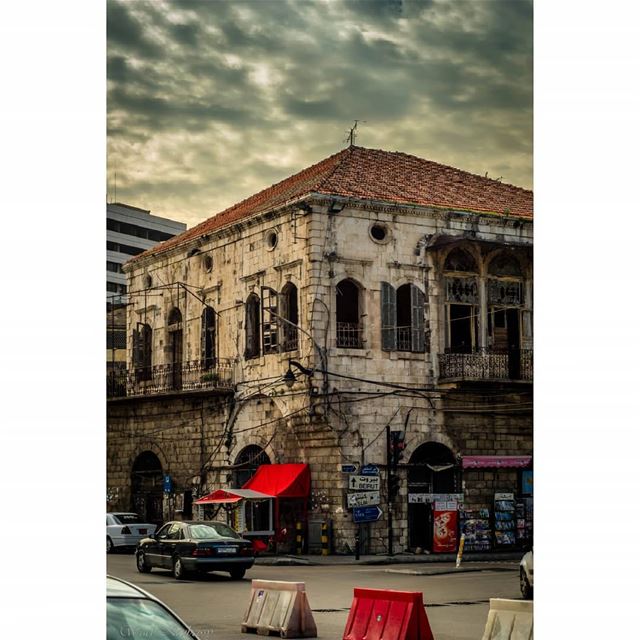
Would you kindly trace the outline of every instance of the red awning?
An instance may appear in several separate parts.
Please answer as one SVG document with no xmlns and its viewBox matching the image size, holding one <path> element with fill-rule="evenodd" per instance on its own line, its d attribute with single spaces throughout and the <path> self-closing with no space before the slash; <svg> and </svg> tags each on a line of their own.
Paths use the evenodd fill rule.
<svg viewBox="0 0 640 640">
<path fill-rule="evenodd" d="M 194 501 L 194 504 L 212 504 L 235 503 L 243 499 L 269 499 L 276 496 L 246 489 L 229 489 L 227 490 L 219 489 L 198 500 Z"/>
<path fill-rule="evenodd" d="M 310 493 L 310 473 L 308 464 L 269 464 L 259 466 L 254 476 L 245 484 L 243 488 L 270 494 L 279 498 L 307 498 Z"/>
<path fill-rule="evenodd" d="M 532 456 L 462 456 L 462 465 L 463 469 L 487 468 L 526 468 L 532 463 Z"/>
</svg>

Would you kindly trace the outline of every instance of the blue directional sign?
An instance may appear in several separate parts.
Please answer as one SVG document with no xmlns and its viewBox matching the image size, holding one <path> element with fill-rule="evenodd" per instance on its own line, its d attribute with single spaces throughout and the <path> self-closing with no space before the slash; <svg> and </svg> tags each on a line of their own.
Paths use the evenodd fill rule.
<svg viewBox="0 0 640 640">
<path fill-rule="evenodd" d="M 376 465 L 370 464 L 368 464 L 363 466 L 360 470 L 360 475 L 372 475 L 376 476 L 379 475 L 379 469 Z"/>
<path fill-rule="evenodd" d="M 353 522 L 358 523 L 375 522 L 381 518 L 383 511 L 377 506 L 365 506 L 361 507 L 355 507 L 352 512 L 353 516 Z"/>
<path fill-rule="evenodd" d="M 169 474 L 165 474 L 163 478 L 163 489 L 165 493 L 171 493 L 173 488 L 171 476 Z"/>
<path fill-rule="evenodd" d="M 341 472 L 344 473 L 352 473 L 350 474 L 356 473 L 357 469 L 357 465 L 355 464 L 342 464 L 341 467 Z"/>
</svg>

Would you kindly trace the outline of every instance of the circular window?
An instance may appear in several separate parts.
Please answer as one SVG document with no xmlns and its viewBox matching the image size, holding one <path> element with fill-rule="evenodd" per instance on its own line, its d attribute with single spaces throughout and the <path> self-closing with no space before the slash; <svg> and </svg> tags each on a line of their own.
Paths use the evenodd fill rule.
<svg viewBox="0 0 640 640">
<path fill-rule="evenodd" d="M 202 261 L 203 267 L 206 272 L 211 272 L 213 268 L 213 260 L 212 256 L 207 254 L 208 255 L 203 256 L 203 260 Z"/>
<path fill-rule="evenodd" d="M 272 230 L 267 233 L 266 236 L 267 250 L 274 250 L 278 243 L 278 236 L 277 232 Z"/>
<path fill-rule="evenodd" d="M 380 243 L 387 241 L 389 237 L 389 233 L 388 229 L 386 225 L 381 223 L 374 223 L 370 228 L 370 235 L 373 240 Z"/>
<path fill-rule="evenodd" d="M 147 274 L 144 277 L 144 287 L 148 289 L 152 287 L 152 279 L 151 275 Z"/>
</svg>

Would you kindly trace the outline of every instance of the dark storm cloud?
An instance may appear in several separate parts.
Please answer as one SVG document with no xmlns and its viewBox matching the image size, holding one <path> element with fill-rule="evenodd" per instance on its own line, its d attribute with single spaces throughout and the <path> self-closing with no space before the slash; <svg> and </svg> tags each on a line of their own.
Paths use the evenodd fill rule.
<svg viewBox="0 0 640 640">
<path fill-rule="evenodd" d="M 121 45 L 124 49 L 141 54 L 147 57 L 154 57 L 162 54 L 161 48 L 144 34 L 143 27 L 129 12 L 126 5 L 110 0 L 107 4 L 107 38 L 110 43 Z"/>
<path fill-rule="evenodd" d="M 358 145 L 404 151 L 484 174 L 503 175 L 506 182 L 531 186 L 532 79 L 532 8 L 530 0 L 356 0 L 174 1 L 162 0 L 127 2 L 108 1 L 108 126 L 110 163 L 118 165 L 118 192 L 137 204 L 192 224 L 340 149 L 352 120 L 360 118 Z"/>
</svg>

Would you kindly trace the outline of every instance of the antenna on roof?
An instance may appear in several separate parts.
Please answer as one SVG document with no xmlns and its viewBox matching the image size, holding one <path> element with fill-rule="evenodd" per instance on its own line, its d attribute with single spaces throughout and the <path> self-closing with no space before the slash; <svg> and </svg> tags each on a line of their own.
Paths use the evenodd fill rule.
<svg viewBox="0 0 640 640">
<path fill-rule="evenodd" d="M 356 137 L 357 136 L 356 131 L 359 122 L 367 122 L 363 120 L 357 120 L 357 118 L 354 122 L 354 126 L 347 132 L 347 138 L 344 139 L 344 142 L 348 142 L 350 147 L 354 146 Z"/>
</svg>

